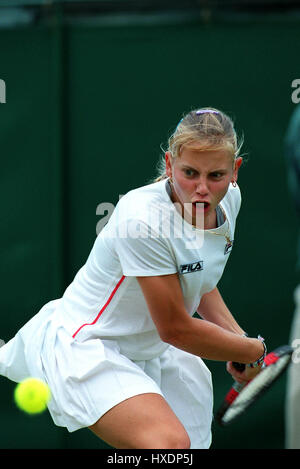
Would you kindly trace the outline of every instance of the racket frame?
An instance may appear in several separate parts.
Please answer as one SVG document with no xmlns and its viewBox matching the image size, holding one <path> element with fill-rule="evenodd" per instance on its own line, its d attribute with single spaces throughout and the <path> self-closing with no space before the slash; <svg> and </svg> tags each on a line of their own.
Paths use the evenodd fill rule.
<svg viewBox="0 0 300 469">
<path fill-rule="evenodd" d="M 255 397 L 246 405 L 229 421 L 224 421 L 223 419 L 228 410 L 243 390 L 251 383 L 255 382 L 256 377 L 251 380 L 247 383 L 239 383 L 235 381 L 230 389 L 227 393 L 221 405 L 218 410 L 215 418 L 218 423 L 222 426 L 228 425 L 240 415 L 246 411 L 255 401 L 271 387 L 282 374 L 285 370 L 291 361 L 294 350 L 290 345 L 284 345 L 277 348 L 273 351 L 266 355 L 261 370 L 257 376 L 264 372 L 265 369 L 277 363 L 280 358 L 284 356 L 289 356 L 289 360 L 287 360 L 286 364 L 270 382 L 267 386 L 261 385 L 261 388 L 255 393 Z M 239 371 L 243 371 L 242 366 Z"/>
</svg>

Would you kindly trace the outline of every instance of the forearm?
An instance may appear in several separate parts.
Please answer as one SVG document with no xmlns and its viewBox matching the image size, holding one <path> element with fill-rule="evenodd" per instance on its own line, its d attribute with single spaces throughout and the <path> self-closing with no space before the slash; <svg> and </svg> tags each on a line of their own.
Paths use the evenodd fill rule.
<svg viewBox="0 0 300 469">
<path fill-rule="evenodd" d="M 173 274 L 168 276 L 156 277 L 139 277 L 138 280 L 146 300 L 153 321 L 162 340 L 190 353 L 206 359 L 225 361 L 235 361 L 243 363 L 250 363 L 255 361 L 263 355 L 264 349 L 262 343 L 257 339 L 243 337 L 243 331 L 233 319 L 222 301 L 217 290 L 206 296 L 205 303 L 201 302 L 200 314 L 205 320 L 191 317 L 186 311 L 178 276 Z M 218 309 L 219 313 L 214 313 Z"/>
<path fill-rule="evenodd" d="M 173 326 L 173 335 L 165 338 L 165 341 L 182 350 L 206 359 L 222 361 L 234 361 L 242 363 L 250 363 L 255 361 L 264 354 L 264 348 L 261 342 L 257 339 L 243 337 L 242 335 L 227 330 L 220 326 L 207 321 L 194 318 L 188 318 L 185 323 L 180 325 L 177 330 Z"/>
<path fill-rule="evenodd" d="M 204 295 L 201 300 L 200 304 L 197 310 L 198 314 L 204 319 L 217 325 L 228 331 L 241 335 L 243 335 L 245 332 L 238 324 L 227 307 L 218 289 L 216 288 L 208 293 Z"/>
</svg>

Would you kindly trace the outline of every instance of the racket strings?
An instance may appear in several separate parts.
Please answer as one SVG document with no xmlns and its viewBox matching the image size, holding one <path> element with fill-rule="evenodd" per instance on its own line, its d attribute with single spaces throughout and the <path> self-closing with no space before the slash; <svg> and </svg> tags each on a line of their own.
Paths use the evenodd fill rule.
<svg viewBox="0 0 300 469">
<path fill-rule="evenodd" d="M 276 357 L 277 362 L 273 356 L 272 360 L 272 364 L 269 365 L 250 382 L 248 383 L 232 402 L 230 406 L 225 413 L 222 419 L 224 423 L 228 423 L 248 408 L 250 404 L 254 402 L 258 396 L 267 390 L 271 385 L 281 374 L 290 360 L 290 355 L 285 355 L 280 358 Z"/>
</svg>

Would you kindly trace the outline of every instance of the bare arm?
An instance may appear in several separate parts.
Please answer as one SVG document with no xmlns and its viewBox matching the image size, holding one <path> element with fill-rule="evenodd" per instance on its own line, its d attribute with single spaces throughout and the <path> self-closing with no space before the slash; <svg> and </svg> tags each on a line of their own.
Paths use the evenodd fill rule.
<svg viewBox="0 0 300 469">
<path fill-rule="evenodd" d="M 179 280 L 177 274 L 155 277 L 137 277 L 142 290 L 150 312 L 159 334 L 162 340 L 173 345 L 178 348 L 203 358 L 222 361 L 235 361 L 243 363 L 248 363 L 256 361 L 263 353 L 263 345 L 258 339 L 246 338 L 230 330 L 227 330 L 219 325 L 208 321 L 190 317 L 185 308 L 184 301 Z"/>
<path fill-rule="evenodd" d="M 227 330 L 238 334 L 243 335 L 245 332 L 238 324 L 227 307 L 217 287 L 210 292 L 205 294 L 202 298 L 199 306 L 197 310 L 198 314 L 204 319 L 218 325 L 223 328 Z"/>
</svg>

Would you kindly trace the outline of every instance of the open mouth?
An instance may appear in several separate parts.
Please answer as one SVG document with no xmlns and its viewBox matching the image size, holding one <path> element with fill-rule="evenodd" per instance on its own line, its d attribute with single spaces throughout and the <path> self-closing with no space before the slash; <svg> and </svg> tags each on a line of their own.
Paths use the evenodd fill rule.
<svg viewBox="0 0 300 469">
<path fill-rule="evenodd" d="M 202 210 L 207 211 L 209 208 L 210 204 L 207 202 L 193 202 L 192 204 L 195 209 L 204 209 Z"/>
</svg>

